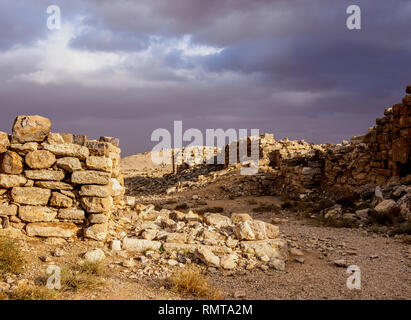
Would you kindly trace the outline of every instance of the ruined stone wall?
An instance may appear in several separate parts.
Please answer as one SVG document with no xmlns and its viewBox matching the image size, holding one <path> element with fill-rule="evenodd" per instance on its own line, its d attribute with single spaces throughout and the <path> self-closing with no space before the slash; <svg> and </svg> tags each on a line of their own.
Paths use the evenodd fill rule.
<svg viewBox="0 0 411 320">
<path fill-rule="evenodd" d="M 277 169 L 281 181 L 286 188 L 293 189 L 306 189 L 331 186 L 336 187 L 353 188 L 367 184 L 383 185 L 390 182 L 401 182 L 409 184 L 411 180 L 411 166 L 410 162 L 411 152 L 411 86 L 408 86 L 406 95 L 401 104 L 397 104 L 384 110 L 384 117 L 376 119 L 376 125 L 368 130 L 368 133 L 362 136 L 354 137 L 349 142 L 344 140 L 342 144 L 332 145 L 320 145 L 308 144 L 303 141 L 294 141 L 282 140 L 270 145 L 266 153 L 271 153 L 271 158 L 275 160 L 270 162 L 270 166 Z"/>
<path fill-rule="evenodd" d="M 120 167 L 120 156 L 119 139 L 108 137 L 88 141 L 86 136 L 66 133 L 51 133 L 51 121 L 41 116 L 20 116 L 15 119 L 11 135 L 0 131 L 0 216 L 1 228 L 17 228 L 29 236 L 52 237 L 84 237 L 102 241 L 106 238 L 107 224 L 115 204 L 123 200 L 124 190 L 124 181 Z"/>
</svg>

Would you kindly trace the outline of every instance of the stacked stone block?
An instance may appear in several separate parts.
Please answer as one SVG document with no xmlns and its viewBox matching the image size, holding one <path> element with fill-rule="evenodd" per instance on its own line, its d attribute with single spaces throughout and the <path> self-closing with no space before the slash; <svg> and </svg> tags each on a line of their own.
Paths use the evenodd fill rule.
<svg viewBox="0 0 411 320">
<path fill-rule="evenodd" d="M 3 228 L 13 227 L 27 233 L 28 236 L 52 237 L 61 237 L 65 238 L 81 236 L 98 240 L 104 240 L 106 236 L 107 226 L 114 205 L 120 202 L 124 195 L 124 181 L 120 168 L 120 151 L 118 138 L 102 137 L 98 140 L 88 141 L 86 136 L 64 133 L 51 133 L 51 121 L 41 116 L 20 116 L 15 119 L 11 135 L 0 131 L 0 217 Z"/>
</svg>

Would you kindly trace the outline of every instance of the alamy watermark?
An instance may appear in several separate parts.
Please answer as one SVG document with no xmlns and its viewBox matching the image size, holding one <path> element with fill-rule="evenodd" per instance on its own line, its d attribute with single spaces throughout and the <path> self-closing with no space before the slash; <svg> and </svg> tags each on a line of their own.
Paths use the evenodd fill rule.
<svg viewBox="0 0 411 320">
<path fill-rule="evenodd" d="M 60 30 L 61 28 L 61 10 L 59 6 L 55 5 L 51 5 L 47 7 L 46 11 L 49 16 L 48 17 L 46 23 L 48 29 L 51 30 Z"/>
<path fill-rule="evenodd" d="M 348 267 L 346 272 L 350 275 L 347 279 L 346 284 L 348 289 L 350 290 L 357 289 L 355 290 L 360 290 L 361 288 L 361 271 L 359 266 L 355 265 L 351 265 Z"/>
<path fill-rule="evenodd" d="M 152 142 L 159 142 L 152 150 L 151 156 L 152 162 L 158 165 L 163 164 L 169 164 L 180 165 L 184 163 L 193 163 L 197 165 L 204 164 L 226 164 L 226 151 L 225 146 L 228 141 L 228 164 L 233 165 L 239 163 L 244 165 L 241 169 L 241 175 L 253 175 L 258 172 L 259 154 L 259 129 L 250 129 L 250 136 L 247 129 L 239 129 L 238 131 L 232 128 L 225 130 L 221 129 L 206 129 L 205 140 L 201 130 L 194 128 L 187 129 L 183 133 L 182 120 L 174 121 L 174 131 L 172 136 L 169 130 L 162 128 L 157 129 L 152 132 L 151 139 Z M 188 145 L 183 146 L 183 142 L 189 142 Z M 216 148 L 218 148 L 217 156 L 215 154 Z"/>
</svg>

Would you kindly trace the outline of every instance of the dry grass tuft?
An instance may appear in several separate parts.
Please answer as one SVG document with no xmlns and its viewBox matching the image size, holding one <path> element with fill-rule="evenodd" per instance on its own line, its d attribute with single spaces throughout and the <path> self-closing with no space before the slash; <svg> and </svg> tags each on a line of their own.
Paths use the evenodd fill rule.
<svg viewBox="0 0 411 320">
<path fill-rule="evenodd" d="M 21 285 L 15 290 L 11 292 L 10 297 L 11 300 L 55 300 L 57 296 L 57 292 L 55 290 L 51 290 L 45 287 L 32 286 L 28 285 Z"/>
<path fill-rule="evenodd" d="M 23 255 L 17 241 L 6 237 L 0 237 L 0 276 L 1 276 L 7 273 L 12 273 L 17 274 L 21 273 L 25 262 Z"/>
<path fill-rule="evenodd" d="M 172 289 L 177 292 L 184 294 L 191 294 L 199 298 L 204 298 L 210 300 L 223 300 L 223 295 L 220 289 L 216 289 L 208 282 L 206 277 L 202 274 L 199 268 L 191 266 L 186 266 L 186 267 L 176 270 L 169 279 Z"/>
<path fill-rule="evenodd" d="M 69 266 L 62 269 L 61 274 L 61 283 L 63 290 L 72 290 L 76 291 L 85 290 L 93 290 L 99 288 L 103 283 L 103 279 L 100 278 L 105 275 L 106 271 L 106 265 L 101 262 L 90 262 L 84 261 L 82 264 Z"/>
</svg>

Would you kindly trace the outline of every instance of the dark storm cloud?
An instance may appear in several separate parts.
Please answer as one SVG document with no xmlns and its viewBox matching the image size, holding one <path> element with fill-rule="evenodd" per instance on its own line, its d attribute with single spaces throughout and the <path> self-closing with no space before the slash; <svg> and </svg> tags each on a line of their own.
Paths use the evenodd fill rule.
<svg viewBox="0 0 411 320">
<path fill-rule="evenodd" d="M 67 45 L 72 52 L 59 51 L 45 58 L 46 50 L 34 45 L 38 40 L 45 40 L 50 33 L 45 27 L 47 1 L 3 0 L 0 5 L 0 80 L 1 130 L 8 131 L 16 114 L 41 114 L 52 119 L 55 131 L 73 131 L 95 137 L 105 134 L 120 137 L 126 154 L 145 151 L 155 146 L 150 140 L 151 131 L 160 127 L 171 128 L 174 120 L 183 120 L 183 128 L 259 128 L 261 132 L 274 132 L 278 136 L 317 142 L 338 142 L 353 135 L 363 134 L 385 108 L 399 101 L 409 78 L 411 55 L 411 3 L 407 0 L 384 1 L 358 0 L 354 2 L 362 8 L 362 31 L 349 31 L 346 27 L 346 9 L 353 1 L 288 0 L 274 1 L 224 0 L 195 1 L 191 0 L 145 0 L 137 1 L 121 0 L 53 1 L 62 8 L 63 22 L 70 22 L 78 29 Z M 206 55 L 189 54 L 175 44 L 188 34 L 193 47 L 203 45 L 224 49 L 219 53 Z M 28 46 L 23 50 L 12 50 L 13 46 Z"/>
</svg>

